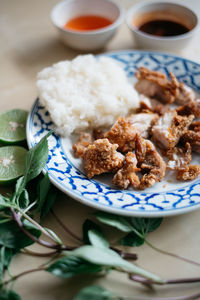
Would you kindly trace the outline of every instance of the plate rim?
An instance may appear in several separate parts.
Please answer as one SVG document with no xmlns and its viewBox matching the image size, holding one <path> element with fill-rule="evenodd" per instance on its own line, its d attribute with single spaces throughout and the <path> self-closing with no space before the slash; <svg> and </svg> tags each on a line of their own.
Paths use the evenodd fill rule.
<svg viewBox="0 0 200 300">
<path fill-rule="evenodd" d="M 86 205 L 90 207 L 114 214 L 121 215 L 129 217 L 149 217 L 147 218 L 156 217 L 168 217 L 188 213 L 198 209 L 200 209 L 200 203 L 192 204 L 189 206 L 161 211 L 145 210 L 147 211 L 137 210 L 132 210 L 114 207 L 108 205 L 104 205 L 103 203 L 96 202 L 93 200 L 81 198 L 81 197 L 74 194 L 72 190 L 66 190 L 61 184 L 54 180 L 52 174 L 49 174 L 50 181 L 54 185 L 61 191 L 68 196 L 69 196 L 82 204 Z M 200 67 L 200 63 L 194 61 L 190 59 L 185 58 L 181 56 L 170 54 L 172 53 L 154 51 L 138 50 L 133 50 L 119 50 L 111 51 L 96 55 L 96 57 L 103 56 L 118 54 L 132 53 L 139 54 L 159 55 L 163 56 L 165 55 L 185 61 L 193 63 Z M 29 127 L 31 123 L 30 123 L 34 108 L 39 100 L 39 98 L 37 98 L 32 105 L 28 115 L 26 127 L 26 132 L 28 148 L 30 149 L 32 145 L 31 146 L 31 141 Z M 42 172 L 45 174 L 47 172 L 46 165 Z"/>
</svg>

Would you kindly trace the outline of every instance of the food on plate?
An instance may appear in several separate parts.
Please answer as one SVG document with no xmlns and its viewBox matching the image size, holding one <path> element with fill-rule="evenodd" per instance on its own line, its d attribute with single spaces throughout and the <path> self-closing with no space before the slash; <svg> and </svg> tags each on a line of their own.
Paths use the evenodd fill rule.
<svg viewBox="0 0 200 300">
<path fill-rule="evenodd" d="M 126 189 L 130 186 L 134 188 L 139 188 L 140 182 L 140 180 L 137 174 L 135 173 L 140 171 L 140 168 L 137 167 L 137 160 L 135 154 L 132 152 L 128 152 L 126 155 L 122 166 L 117 172 L 114 176 L 112 181 L 114 185 L 115 185 L 122 188 L 122 189 Z"/>
<path fill-rule="evenodd" d="M 184 144 L 188 142 L 191 146 L 193 151 L 199 153 L 200 155 L 200 130 L 199 121 L 195 122 L 193 122 L 189 128 L 182 136 L 180 142 Z M 196 125 L 196 126 L 194 125 L 195 123 Z"/>
<path fill-rule="evenodd" d="M 4 144 L 14 144 L 19 143 L 25 141 L 26 137 L 26 121 L 28 116 L 28 112 L 20 109 L 15 109 L 0 113 L 0 142 Z"/>
<path fill-rule="evenodd" d="M 27 150 L 25 148 L 18 146 L 5 146 L 0 148 L 0 182 L 1 184 L 10 183 L 12 182 L 19 177 L 23 175 L 24 171 L 26 158 L 26 154 Z"/>
<path fill-rule="evenodd" d="M 143 190 L 144 189 L 150 187 L 156 183 L 157 182 L 159 182 L 164 178 L 166 169 L 166 165 L 163 159 L 156 149 L 152 142 L 149 140 L 143 138 L 139 135 L 137 135 L 136 140 L 135 151 L 138 164 L 141 170 L 143 175 L 140 182 L 139 189 Z"/>
<path fill-rule="evenodd" d="M 193 115 L 185 116 L 179 116 L 175 110 L 168 112 L 161 116 L 153 127 L 152 130 L 152 135 L 153 139 L 161 148 L 168 149 L 175 147 L 179 141 L 181 137 L 187 130 L 192 122 L 194 118 L 194 116 Z"/>
<path fill-rule="evenodd" d="M 168 169 L 176 173 L 176 179 L 181 181 L 194 180 L 200 173 L 200 166 L 195 164 L 191 164 L 193 151 L 200 153 L 200 121 L 194 119 L 200 116 L 200 100 L 195 97 L 193 90 L 178 81 L 172 73 L 170 74 L 171 80 L 170 82 L 166 76 L 158 72 L 149 70 L 145 68 L 141 68 L 136 72 L 138 80 L 135 86 L 137 90 L 142 93 L 138 97 L 140 106 L 135 113 L 129 113 L 125 116 L 118 117 L 110 128 L 105 124 L 104 128 L 94 129 L 93 133 L 81 132 L 78 142 L 73 145 L 74 155 L 82 159 L 84 169 L 88 178 L 104 173 L 115 173 L 113 177 L 112 183 L 122 189 L 132 188 L 139 190 L 143 190 L 152 186 L 157 182 L 162 181 Z M 176 102 L 176 107 L 173 107 L 168 104 Z"/>
<path fill-rule="evenodd" d="M 111 126 L 118 116 L 125 116 L 136 110 L 139 106 L 139 98 L 138 94 L 126 77 L 125 72 L 114 59 L 107 57 L 103 57 L 96 58 L 92 55 L 81 55 L 70 61 L 64 61 L 57 63 L 50 67 L 46 68 L 39 73 L 37 79 L 37 84 L 38 92 L 41 104 L 49 111 L 51 118 L 55 125 L 56 132 L 63 136 L 68 136 L 73 132 L 78 132 L 90 129 L 98 128 L 102 126 Z"/>
<path fill-rule="evenodd" d="M 155 99 L 144 96 L 146 95 L 141 94 L 140 97 L 140 108 L 137 110 L 140 112 L 148 112 L 148 111 L 156 113 L 160 115 L 162 115 L 167 112 L 171 110 L 170 109 L 169 105 L 161 103 L 161 102 Z"/>
<path fill-rule="evenodd" d="M 171 73 L 170 72 L 171 81 L 163 74 L 159 72 L 147 70 L 149 69 L 142 67 L 136 71 L 136 76 L 138 80 L 138 81 L 135 86 L 136 89 L 139 93 L 152 98 L 155 98 L 160 101 L 166 103 L 170 103 L 174 102 L 175 99 L 178 94 L 178 88 L 179 84 L 175 76 Z"/>
<path fill-rule="evenodd" d="M 122 165 L 124 160 L 124 156 L 119 152 L 115 150 L 119 147 L 117 146 L 119 145 L 110 143 L 108 139 L 104 138 L 105 139 L 99 139 L 94 142 L 94 144 L 88 146 L 84 152 L 83 160 L 84 168 L 85 171 L 89 179 L 90 178 L 91 178 L 95 175 L 97 175 L 108 172 L 114 172 L 119 169 Z"/>
<path fill-rule="evenodd" d="M 155 98 L 160 101 L 166 103 L 171 103 L 175 102 L 182 105 L 186 103 L 191 100 L 193 100 L 196 98 L 193 90 L 185 84 L 181 82 L 180 83 L 171 71 L 170 74 L 170 81 L 165 74 L 155 71 L 151 71 L 146 68 L 142 67 L 137 70 L 136 75 L 138 81 L 135 86 L 136 90 L 140 93 L 146 95 L 146 96 Z"/>
</svg>

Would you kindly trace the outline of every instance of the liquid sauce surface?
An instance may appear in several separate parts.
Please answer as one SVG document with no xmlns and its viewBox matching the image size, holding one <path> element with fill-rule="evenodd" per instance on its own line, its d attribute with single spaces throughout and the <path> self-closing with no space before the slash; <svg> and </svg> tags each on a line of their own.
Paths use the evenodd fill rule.
<svg viewBox="0 0 200 300">
<path fill-rule="evenodd" d="M 95 15 L 82 15 L 84 16 L 80 16 L 73 18 L 66 23 L 64 27 L 66 29 L 68 29 L 76 31 L 87 31 L 99 29 L 103 28 L 112 24 L 112 21 L 104 17 Z"/>
<path fill-rule="evenodd" d="M 151 20 L 153 21 L 149 21 L 143 24 L 138 27 L 139 30 L 144 32 L 145 33 L 151 34 L 157 36 L 163 36 L 165 37 L 170 36 L 174 36 L 186 33 L 190 30 L 185 26 L 184 25 L 174 21 L 162 20 Z"/>
</svg>

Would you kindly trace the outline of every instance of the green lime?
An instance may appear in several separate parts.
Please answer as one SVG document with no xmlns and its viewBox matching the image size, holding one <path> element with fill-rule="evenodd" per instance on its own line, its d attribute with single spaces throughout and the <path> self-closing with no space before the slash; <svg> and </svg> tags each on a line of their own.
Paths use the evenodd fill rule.
<svg viewBox="0 0 200 300">
<path fill-rule="evenodd" d="M 22 175 L 23 175 L 24 170 L 25 166 L 26 154 L 27 150 L 25 148 L 18 146 L 5 146 L 0 148 L 0 182 L 1 184 L 10 183 Z"/>
<path fill-rule="evenodd" d="M 28 114 L 28 112 L 23 110 L 18 109 L 14 109 L 14 110 L 7 111 L 2 113 L 0 113 L 0 142 L 6 144 L 13 144 L 24 141 L 26 138 L 26 122 Z"/>
</svg>

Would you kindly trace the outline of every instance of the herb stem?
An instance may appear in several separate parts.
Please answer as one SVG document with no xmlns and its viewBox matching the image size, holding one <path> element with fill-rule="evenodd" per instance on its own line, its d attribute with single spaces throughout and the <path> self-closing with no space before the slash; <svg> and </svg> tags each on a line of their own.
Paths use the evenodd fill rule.
<svg viewBox="0 0 200 300">
<path fill-rule="evenodd" d="M 23 217 L 33 224 L 33 225 L 39 229 L 42 233 L 55 242 L 57 241 L 52 237 L 52 235 L 51 235 L 39 224 L 30 217 L 25 213 L 24 212 L 24 211 L 18 208 L 17 208 Z"/>
<path fill-rule="evenodd" d="M 54 209 L 51 209 L 51 213 L 54 217 L 58 224 L 71 236 L 78 241 L 82 243 L 83 241 L 83 240 L 70 230 L 59 218 L 53 210 Z"/>
<path fill-rule="evenodd" d="M 176 279 L 166 280 L 166 282 L 164 283 L 169 284 L 178 284 L 193 283 L 200 282 L 200 277 L 195 277 L 193 278 L 188 278 Z"/>
<path fill-rule="evenodd" d="M 121 250 L 114 247 L 110 247 L 110 249 L 111 249 L 119 254 L 122 258 L 127 259 L 137 260 L 138 258 L 137 254 L 133 253 L 131 253 L 125 252 Z"/>
<path fill-rule="evenodd" d="M 13 218 L 16 222 L 19 228 L 32 240 L 36 243 L 40 244 L 42 246 L 49 248 L 58 249 L 58 246 L 60 246 L 56 244 L 52 244 L 46 241 L 40 239 L 31 234 L 28 230 L 25 229 L 21 221 L 19 216 L 16 213 L 12 207 L 11 210 Z"/>
<path fill-rule="evenodd" d="M 35 201 L 32 203 L 25 209 L 22 211 L 25 213 L 31 209 L 33 207 L 34 207 L 37 202 L 38 201 Z"/>
<path fill-rule="evenodd" d="M 31 273 L 40 271 L 44 271 L 47 269 L 43 267 L 38 267 L 40 268 L 31 269 L 18 274 L 7 280 L 1 283 L 1 285 L 6 285 L 15 280 L 16 280 L 21 277 Z"/>
<path fill-rule="evenodd" d="M 16 222 L 20 229 L 32 240 L 36 243 L 40 244 L 40 245 L 48 248 L 55 249 L 60 251 L 65 250 L 73 250 L 77 247 L 71 247 L 63 245 L 57 244 L 52 244 L 46 241 L 40 239 L 31 234 L 28 230 L 25 229 L 21 221 L 19 216 L 16 213 L 12 207 L 11 210 L 13 218 Z"/>
<path fill-rule="evenodd" d="M 150 243 L 149 241 L 145 239 L 145 243 L 149 246 L 156 251 L 166 255 L 174 257 L 180 260 L 182 260 L 191 264 L 198 266 L 200 266 L 200 263 L 179 255 L 175 254 L 159 248 Z"/>
<path fill-rule="evenodd" d="M 145 297 L 138 296 L 134 295 L 136 296 L 111 296 L 110 298 L 121 300 L 125 299 L 142 300 L 194 300 L 199 298 L 200 297 L 200 293 L 195 293 L 197 294 L 194 294 L 186 296 L 169 297 L 147 297 L 149 298 Z"/>
<path fill-rule="evenodd" d="M 27 249 L 23 249 L 23 251 L 21 251 L 22 254 L 34 256 L 39 257 L 46 257 L 53 256 L 61 251 L 57 250 L 45 253 L 40 253 Z"/>
</svg>

